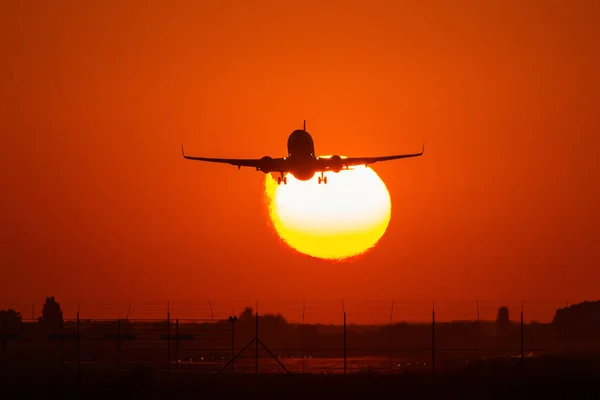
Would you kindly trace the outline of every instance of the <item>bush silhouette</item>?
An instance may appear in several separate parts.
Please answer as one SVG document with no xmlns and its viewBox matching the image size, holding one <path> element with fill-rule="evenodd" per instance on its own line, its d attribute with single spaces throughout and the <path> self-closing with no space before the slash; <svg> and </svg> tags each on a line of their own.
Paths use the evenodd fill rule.
<svg viewBox="0 0 600 400">
<path fill-rule="evenodd" d="M 0 310 L 0 331 L 8 332 L 12 332 L 18 329 L 22 321 L 22 317 L 20 313 L 12 309 L 6 310 Z"/>
</svg>

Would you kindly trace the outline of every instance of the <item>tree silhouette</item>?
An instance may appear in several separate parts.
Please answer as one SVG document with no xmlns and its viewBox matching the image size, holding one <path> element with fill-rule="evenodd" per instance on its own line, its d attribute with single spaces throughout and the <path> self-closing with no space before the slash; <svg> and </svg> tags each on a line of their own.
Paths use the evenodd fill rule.
<svg viewBox="0 0 600 400">
<path fill-rule="evenodd" d="M 240 315 L 240 319 L 243 320 L 252 320 L 255 318 L 253 309 L 251 308 L 253 307 L 246 307 Z"/>
<path fill-rule="evenodd" d="M 42 315 L 39 319 L 39 323 L 46 329 L 53 330 L 60 328 L 63 322 L 63 314 L 59 304 L 56 300 L 54 296 L 50 297 L 47 297 L 44 305 L 42 311 Z"/>
<path fill-rule="evenodd" d="M 0 330 L 4 330 L 6 332 L 14 331 L 21 325 L 22 319 L 21 313 L 16 311 L 12 309 L 6 310 L 0 310 Z"/>
</svg>

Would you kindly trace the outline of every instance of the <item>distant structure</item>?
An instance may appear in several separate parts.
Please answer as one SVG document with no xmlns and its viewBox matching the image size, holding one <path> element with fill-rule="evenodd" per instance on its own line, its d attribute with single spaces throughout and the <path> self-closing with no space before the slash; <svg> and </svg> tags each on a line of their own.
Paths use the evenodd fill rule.
<svg viewBox="0 0 600 400">
<path fill-rule="evenodd" d="M 39 319 L 40 325 L 47 330 L 52 331 L 59 330 L 63 323 L 63 313 L 60 307 L 60 305 L 56 300 L 54 296 L 51 297 L 47 297 L 44 305 L 42 311 L 42 315 Z"/>
<path fill-rule="evenodd" d="M 496 330 L 499 334 L 503 335 L 507 334 L 510 326 L 509 309 L 505 306 L 501 306 L 498 310 L 496 321 Z"/>
</svg>

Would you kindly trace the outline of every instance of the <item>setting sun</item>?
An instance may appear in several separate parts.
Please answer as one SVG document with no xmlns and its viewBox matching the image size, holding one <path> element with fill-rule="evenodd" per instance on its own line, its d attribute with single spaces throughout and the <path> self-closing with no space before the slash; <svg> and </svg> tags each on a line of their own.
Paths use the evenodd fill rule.
<svg viewBox="0 0 600 400">
<path fill-rule="evenodd" d="M 301 253 L 320 258 L 336 260 L 346 259 L 364 253 L 375 245 L 386 231 L 391 215 L 391 199 L 385 184 L 373 169 L 361 166 L 348 170 L 343 170 L 338 173 L 329 172 L 324 174 L 328 179 L 328 184 L 317 184 L 318 174 L 308 181 L 297 180 L 291 175 L 287 175 L 287 185 L 278 185 L 276 180 L 270 174 L 266 174 L 265 191 L 271 221 L 279 237 L 291 247 Z"/>
</svg>

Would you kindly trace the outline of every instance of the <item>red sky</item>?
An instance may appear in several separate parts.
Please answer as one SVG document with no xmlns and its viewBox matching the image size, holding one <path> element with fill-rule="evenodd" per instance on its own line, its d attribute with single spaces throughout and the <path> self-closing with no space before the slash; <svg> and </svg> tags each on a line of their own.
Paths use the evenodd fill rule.
<svg viewBox="0 0 600 400">
<path fill-rule="evenodd" d="M 595 1 L 528 1 L 494 2 L 466 1 L 222 2 L 218 1 L 138 2 L 5 2 L 0 6 L 1 82 L 0 233 L 0 305 L 18 304 L 27 315 L 32 303 L 53 294 L 64 304 L 120 304 L 174 300 L 228 302 L 259 299 L 301 308 L 302 300 L 338 305 L 341 299 L 381 301 L 382 315 L 388 315 L 392 299 L 442 303 L 453 301 L 470 311 L 476 299 L 497 299 L 499 303 L 552 300 L 548 313 L 566 301 L 600 298 L 598 228 L 600 224 L 599 136 L 600 68 L 600 5 Z M 285 156 L 287 135 L 305 120 L 319 154 L 366 156 L 416 151 L 426 139 L 426 154 L 421 158 L 374 165 L 392 195 L 392 218 L 387 232 L 373 252 L 351 264 L 336 264 L 299 255 L 282 244 L 268 226 L 262 196 L 264 175 L 258 172 L 182 160 L 179 143 L 190 153 L 219 157 Z"/>
</svg>

